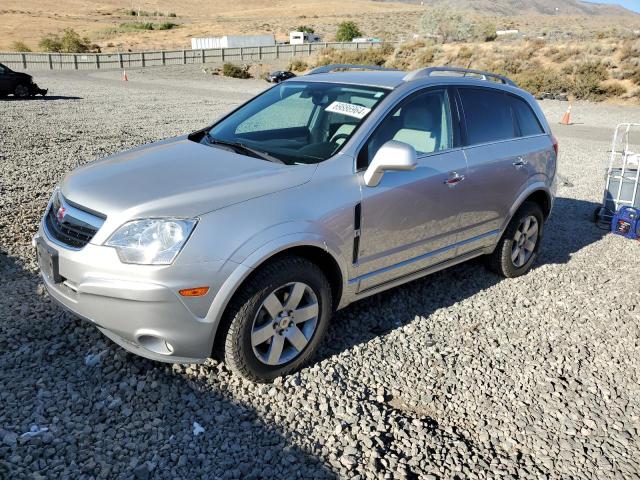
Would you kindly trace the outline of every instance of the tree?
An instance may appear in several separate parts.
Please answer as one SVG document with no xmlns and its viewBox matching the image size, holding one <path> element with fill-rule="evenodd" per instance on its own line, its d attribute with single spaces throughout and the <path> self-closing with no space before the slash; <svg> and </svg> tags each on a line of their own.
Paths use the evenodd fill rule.
<svg viewBox="0 0 640 480">
<path fill-rule="evenodd" d="M 315 30 L 311 27 L 303 25 L 296 27 L 296 31 L 312 34 L 315 33 Z"/>
<path fill-rule="evenodd" d="M 446 8 L 441 7 L 439 8 L 433 8 L 423 15 L 421 22 L 421 28 L 424 34 L 440 39 L 444 43 L 458 41 L 464 41 L 473 37 L 475 24 L 473 22 L 466 20 L 463 15 Z"/>
<path fill-rule="evenodd" d="M 336 34 L 336 40 L 340 42 L 351 41 L 355 38 L 362 36 L 362 34 L 358 27 L 354 22 L 350 21 L 345 21 L 340 23 Z"/>
</svg>

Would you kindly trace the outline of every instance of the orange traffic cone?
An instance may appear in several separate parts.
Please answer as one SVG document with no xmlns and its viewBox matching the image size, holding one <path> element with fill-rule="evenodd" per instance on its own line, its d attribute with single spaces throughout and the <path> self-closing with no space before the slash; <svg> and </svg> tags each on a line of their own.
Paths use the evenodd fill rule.
<svg viewBox="0 0 640 480">
<path fill-rule="evenodd" d="M 571 123 L 571 119 L 570 121 L 572 107 L 570 103 L 567 110 L 564 114 L 561 119 L 560 124 L 565 125 L 570 125 Z"/>
<path fill-rule="evenodd" d="M 122 81 L 128 81 L 128 77 L 126 71 L 127 70 L 123 70 Z"/>
</svg>

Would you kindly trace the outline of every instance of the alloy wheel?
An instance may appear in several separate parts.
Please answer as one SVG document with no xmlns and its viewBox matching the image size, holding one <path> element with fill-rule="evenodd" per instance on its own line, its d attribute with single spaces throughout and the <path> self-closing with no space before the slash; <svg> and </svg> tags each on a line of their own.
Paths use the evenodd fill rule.
<svg viewBox="0 0 640 480">
<path fill-rule="evenodd" d="M 520 268 L 526 264 L 531 258 L 535 250 L 539 236 L 539 226 L 537 218 L 533 214 L 522 219 L 516 231 L 514 236 L 511 254 L 511 259 L 515 268 Z"/>
<path fill-rule="evenodd" d="M 258 360 L 267 365 L 276 366 L 285 364 L 296 358 L 305 348 L 313 336 L 318 325 L 319 305 L 316 295 L 310 286 L 302 282 L 292 282 L 277 288 L 268 295 L 262 303 L 255 316 L 252 327 L 251 336 L 251 342 L 254 354 Z"/>
</svg>

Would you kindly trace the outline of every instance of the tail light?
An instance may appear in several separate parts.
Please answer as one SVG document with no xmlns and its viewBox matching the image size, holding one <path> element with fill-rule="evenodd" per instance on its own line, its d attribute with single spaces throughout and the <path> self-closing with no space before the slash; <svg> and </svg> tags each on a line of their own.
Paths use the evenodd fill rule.
<svg viewBox="0 0 640 480">
<path fill-rule="evenodd" d="M 557 157 L 558 156 L 559 146 L 557 138 L 552 133 L 551 137 L 553 144 L 553 148 Z"/>
</svg>

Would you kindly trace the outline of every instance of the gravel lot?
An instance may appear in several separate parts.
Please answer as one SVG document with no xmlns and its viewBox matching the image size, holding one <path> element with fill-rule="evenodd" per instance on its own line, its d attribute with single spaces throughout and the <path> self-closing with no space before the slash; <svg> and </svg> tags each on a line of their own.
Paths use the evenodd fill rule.
<svg viewBox="0 0 640 480">
<path fill-rule="evenodd" d="M 466 264 L 360 302 L 337 314 L 319 354 L 308 368 L 273 385 L 253 385 L 230 375 L 223 365 L 211 361 L 203 366 L 173 366 L 152 362 L 124 352 L 94 329 L 62 311 L 43 294 L 30 242 L 51 191 L 63 174 L 80 164 L 122 149 L 199 128 L 264 87 L 264 82 L 208 77 L 195 67 L 129 71 L 129 83 L 119 82 L 119 72 L 36 74 L 36 81 L 51 90 L 46 100 L 0 100 L 0 478 L 419 478 L 640 478 L 640 244 L 607 234 L 591 224 L 590 215 L 602 196 L 604 166 L 612 130 L 617 121 L 640 121 L 640 108 L 582 104 L 574 105 L 574 126 L 557 128 L 561 151 L 560 173 L 563 181 L 536 268 L 524 278 L 506 281 L 486 271 L 479 261 Z M 555 125 L 567 104 L 545 101 L 542 106 Z M 33 435 L 22 435 L 33 428 L 49 429 Z M 194 436 L 194 421 L 205 430 Z"/>
</svg>

